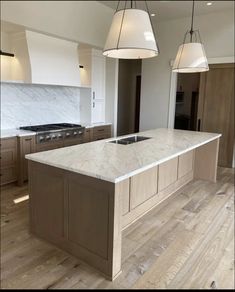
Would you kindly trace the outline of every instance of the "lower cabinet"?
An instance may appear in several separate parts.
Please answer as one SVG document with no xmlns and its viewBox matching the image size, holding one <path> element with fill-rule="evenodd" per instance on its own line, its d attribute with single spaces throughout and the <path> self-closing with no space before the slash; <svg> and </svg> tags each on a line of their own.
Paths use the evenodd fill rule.
<svg viewBox="0 0 235 292">
<path fill-rule="evenodd" d="M 64 140 L 54 141 L 50 141 L 45 143 L 37 144 L 36 143 L 35 135 L 29 136 L 25 136 L 6 138 L 1 139 L 0 174 L 0 185 L 2 185 L 18 181 L 18 184 L 21 185 L 28 180 L 28 162 L 26 158 L 25 160 L 25 155 L 37 152 L 51 150 L 64 147 L 71 146 L 98 140 L 109 138 L 111 137 L 111 125 L 104 125 L 85 129 L 85 132 L 83 136 L 78 138 L 69 138 Z"/>
<path fill-rule="evenodd" d="M 123 228 L 127 227 L 128 225 L 132 223 L 159 203 L 167 198 L 173 193 L 193 179 L 194 169 L 193 171 L 194 163 L 194 150 L 193 150 L 160 164 L 121 182 L 119 186 L 122 188 L 121 192 L 123 195 L 122 200 Z"/>
<path fill-rule="evenodd" d="M 193 150 L 179 156 L 178 176 L 178 178 L 180 178 L 184 176 L 188 173 L 193 170 L 194 164 L 194 152 Z"/>
<path fill-rule="evenodd" d="M 24 137 L 18 137 L 18 158 L 19 162 L 18 167 L 18 184 L 21 185 L 28 179 L 28 162 L 26 158 L 25 160 L 25 155 L 36 152 L 35 137 L 36 136 L 26 136 Z"/>
<path fill-rule="evenodd" d="M 135 208 L 139 205 L 143 203 L 147 200 L 153 196 L 157 194 L 158 184 L 157 178 L 158 176 L 158 167 L 154 167 L 134 176 L 130 179 L 130 210 L 131 210 Z"/>
<path fill-rule="evenodd" d="M 161 191 L 163 190 L 173 183 L 177 180 L 178 162 L 178 157 L 175 158 L 170 160 L 163 163 L 159 165 L 159 171 L 158 186 L 158 190 Z"/>
<path fill-rule="evenodd" d="M 2 138 L 1 141 L 1 145 L 0 166 L 0 184 L 2 185 L 13 182 L 17 181 L 17 140 L 16 136 L 11 138 Z"/>
</svg>

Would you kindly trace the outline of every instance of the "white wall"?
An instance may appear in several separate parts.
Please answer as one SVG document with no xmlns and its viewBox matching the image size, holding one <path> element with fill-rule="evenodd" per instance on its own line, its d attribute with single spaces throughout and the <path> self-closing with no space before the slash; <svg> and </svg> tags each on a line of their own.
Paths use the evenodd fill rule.
<svg viewBox="0 0 235 292">
<path fill-rule="evenodd" d="M 154 58 L 143 60 L 142 65 L 142 76 L 141 99 L 140 126 L 140 130 L 162 127 L 167 127 L 168 121 L 168 114 L 170 90 L 170 82 L 171 74 L 170 61 L 175 58 L 177 52 L 178 46 L 182 43 L 184 34 L 190 25 L 190 18 L 183 18 L 185 19 L 180 19 L 154 24 L 160 49 L 160 55 Z M 206 53 L 208 58 L 219 57 L 226 57 L 234 55 L 234 16 L 233 11 L 228 11 L 224 12 L 197 16 L 195 18 L 195 29 L 200 29 L 200 33 L 205 47 Z"/>
<path fill-rule="evenodd" d="M 96 1 L 1 1 L 1 19 L 6 21 L 25 26 L 26 28 L 58 36 L 63 38 L 85 43 L 103 48 L 112 19 L 113 13 L 112 9 Z"/>
</svg>

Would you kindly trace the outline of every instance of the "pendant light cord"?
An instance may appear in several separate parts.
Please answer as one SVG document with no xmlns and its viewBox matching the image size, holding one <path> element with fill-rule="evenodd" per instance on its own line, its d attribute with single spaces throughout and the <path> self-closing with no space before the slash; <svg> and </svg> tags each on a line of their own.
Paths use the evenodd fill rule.
<svg viewBox="0 0 235 292">
<path fill-rule="evenodd" d="M 192 11 L 191 27 L 190 34 L 190 42 L 192 42 L 192 38 L 193 34 L 194 30 L 193 32 L 194 17 L 194 9 L 195 1 L 193 0 Z"/>
</svg>

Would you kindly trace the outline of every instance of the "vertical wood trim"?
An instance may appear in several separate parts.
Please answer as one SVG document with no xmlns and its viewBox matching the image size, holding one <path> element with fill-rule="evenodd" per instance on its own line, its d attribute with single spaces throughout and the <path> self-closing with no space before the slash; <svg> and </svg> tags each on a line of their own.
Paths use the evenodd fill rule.
<svg viewBox="0 0 235 292">
<path fill-rule="evenodd" d="M 118 182 L 117 184 L 113 184 L 113 190 L 110 194 L 109 201 L 109 236 L 108 253 L 109 271 L 110 277 L 113 281 L 121 272 L 121 255 L 122 233 L 122 221 L 121 223 L 122 215 L 122 208 L 121 191 L 122 187 Z"/>
<path fill-rule="evenodd" d="M 208 180 L 214 182 L 216 182 L 217 172 L 218 159 L 219 147 L 219 138 L 215 140 L 206 144 L 195 149 L 194 172 L 194 178 L 199 179 Z"/>
</svg>

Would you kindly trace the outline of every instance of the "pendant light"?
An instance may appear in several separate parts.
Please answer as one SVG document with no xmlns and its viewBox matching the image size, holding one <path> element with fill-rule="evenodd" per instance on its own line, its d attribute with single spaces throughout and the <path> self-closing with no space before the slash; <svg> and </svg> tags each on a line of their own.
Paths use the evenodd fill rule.
<svg viewBox="0 0 235 292">
<path fill-rule="evenodd" d="M 121 59 L 141 59 L 153 57 L 157 56 L 159 52 L 150 16 L 148 6 L 146 1 L 144 1 L 147 11 L 136 8 L 136 1 L 131 1 L 131 7 L 127 8 L 127 1 L 125 1 L 125 5 L 124 9 L 118 10 L 120 0 L 118 2 L 117 8 L 113 18 L 112 23 L 109 32 L 104 49 L 103 54 L 108 57 L 116 58 Z M 133 2 L 135 2 L 135 7 L 133 7 Z"/>
<path fill-rule="evenodd" d="M 194 15 L 194 0 L 193 1 L 192 12 L 192 16 L 191 27 L 190 31 L 187 31 L 184 37 L 184 40 L 182 45 L 180 45 L 174 63 L 172 71 L 174 72 L 183 73 L 187 73 L 202 72 L 207 71 L 209 70 L 208 63 L 205 53 L 203 44 L 202 44 L 200 35 L 199 30 L 194 31 L 193 29 Z M 191 38 L 190 39 L 190 42 L 186 42 L 187 37 Z"/>
</svg>

